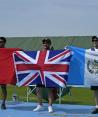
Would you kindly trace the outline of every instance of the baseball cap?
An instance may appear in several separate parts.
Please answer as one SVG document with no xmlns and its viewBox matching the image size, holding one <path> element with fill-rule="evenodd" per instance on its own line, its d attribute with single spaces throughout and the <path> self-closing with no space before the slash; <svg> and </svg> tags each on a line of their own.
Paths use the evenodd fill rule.
<svg viewBox="0 0 98 117">
<path fill-rule="evenodd" d="M 51 45 L 51 40 L 48 38 L 44 38 L 42 41 L 43 45 L 45 42 Z"/>
</svg>

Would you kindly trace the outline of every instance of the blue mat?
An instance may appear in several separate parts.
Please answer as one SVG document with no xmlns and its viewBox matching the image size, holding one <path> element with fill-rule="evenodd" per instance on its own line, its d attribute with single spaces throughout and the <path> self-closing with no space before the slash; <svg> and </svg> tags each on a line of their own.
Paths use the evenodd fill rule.
<svg viewBox="0 0 98 117">
<path fill-rule="evenodd" d="M 54 112 L 52 113 L 48 113 L 48 108 L 47 110 L 48 104 L 45 103 L 44 106 L 45 107 L 44 111 L 35 112 L 31 111 L 36 107 L 37 103 L 17 102 L 6 102 L 7 108 L 6 110 L 1 110 L 0 108 L 0 117 L 98 117 L 98 115 L 92 114 L 91 113 L 91 112 L 94 108 L 94 106 L 90 106 L 78 105 L 60 104 L 53 104 Z"/>
</svg>

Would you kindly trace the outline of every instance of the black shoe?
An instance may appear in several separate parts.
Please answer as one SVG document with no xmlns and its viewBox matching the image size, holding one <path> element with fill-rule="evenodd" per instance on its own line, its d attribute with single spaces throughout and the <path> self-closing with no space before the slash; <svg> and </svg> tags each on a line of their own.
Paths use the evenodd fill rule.
<svg viewBox="0 0 98 117">
<path fill-rule="evenodd" d="M 98 108 L 97 108 L 91 113 L 94 114 L 98 114 Z"/>
<path fill-rule="evenodd" d="M 2 103 L 1 105 L 1 109 L 5 110 L 6 108 L 5 103 Z"/>
</svg>

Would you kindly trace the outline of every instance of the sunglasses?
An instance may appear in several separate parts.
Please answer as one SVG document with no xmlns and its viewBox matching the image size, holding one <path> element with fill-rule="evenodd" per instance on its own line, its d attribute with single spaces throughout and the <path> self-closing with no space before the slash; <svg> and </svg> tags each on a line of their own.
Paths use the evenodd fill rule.
<svg viewBox="0 0 98 117">
<path fill-rule="evenodd" d="M 0 41 L 0 43 L 4 43 L 4 41 Z"/>
<path fill-rule="evenodd" d="M 98 42 L 98 40 L 92 40 L 92 42 Z"/>
</svg>

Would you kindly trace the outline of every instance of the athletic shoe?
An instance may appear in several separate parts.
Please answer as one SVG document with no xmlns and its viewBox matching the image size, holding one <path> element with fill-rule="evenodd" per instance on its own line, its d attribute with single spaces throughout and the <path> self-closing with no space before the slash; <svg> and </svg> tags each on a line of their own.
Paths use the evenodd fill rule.
<svg viewBox="0 0 98 117">
<path fill-rule="evenodd" d="M 95 108 L 95 110 L 93 110 L 92 114 L 97 114 L 98 112 L 98 108 Z"/>
<path fill-rule="evenodd" d="M 52 106 L 48 106 L 48 112 L 51 113 L 53 112 L 53 110 Z"/>
<path fill-rule="evenodd" d="M 2 103 L 1 105 L 1 109 L 5 110 L 6 108 L 6 107 L 5 103 Z"/>
<path fill-rule="evenodd" d="M 41 105 L 37 105 L 37 106 L 34 110 L 33 108 L 34 113 L 35 111 L 39 111 L 44 110 L 43 106 Z"/>
</svg>

